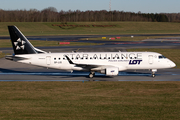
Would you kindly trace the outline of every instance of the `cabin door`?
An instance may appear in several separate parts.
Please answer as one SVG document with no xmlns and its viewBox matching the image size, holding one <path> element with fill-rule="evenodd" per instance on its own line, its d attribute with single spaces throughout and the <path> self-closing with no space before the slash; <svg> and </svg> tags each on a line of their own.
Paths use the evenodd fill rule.
<svg viewBox="0 0 180 120">
<path fill-rule="evenodd" d="M 46 56 L 46 61 L 47 65 L 50 65 L 51 63 L 51 56 Z"/>
<path fill-rule="evenodd" d="M 153 55 L 149 55 L 149 64 L 153 64 Z"/>
</svg>

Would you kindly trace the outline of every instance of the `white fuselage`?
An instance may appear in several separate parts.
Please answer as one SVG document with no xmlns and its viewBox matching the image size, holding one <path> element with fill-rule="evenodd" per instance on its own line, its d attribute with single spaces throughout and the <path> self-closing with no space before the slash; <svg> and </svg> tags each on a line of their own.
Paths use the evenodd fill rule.
<svg viewBox="0 0 180 120">
<path fill-rule="evenodd" d="M 137 69 L 158 69 L 171 68 L 176 66 L 175 63 L 161 55 L 161 54 L 154 52 L 93 52 L 75 53 L 71 52 L 73 53 L 50 53 L 34 54 L 16 55 L 16 57 L 25 58 L 27 59 L 16 59 L 15 57 L 14 61 L 30 64 L 40 66 L 57 69 L 66 70 L 75 70 L 82 71 L 80 70 L 87 71 L 100 71 L 109 67 L 114 67 L 118 68 L 118 71 Z M 74 64 L 70 64 L 66 58 L 65 55 L 69 57 L 73 63 L 80 64 L 96 66 L 96 67 L 90 69 L 85 67 L 81 67 Z"/>
</svg>

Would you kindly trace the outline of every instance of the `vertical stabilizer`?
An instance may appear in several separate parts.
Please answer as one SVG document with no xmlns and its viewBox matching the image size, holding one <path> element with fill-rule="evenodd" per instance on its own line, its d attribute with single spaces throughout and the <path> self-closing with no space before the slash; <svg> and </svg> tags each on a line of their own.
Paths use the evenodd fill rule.
<svg viewBox="0 0 180 120">
<path fill-rule="evenodd" d="M 34 47 L 28 40 L 21 32 L 16 26 L 8 26 L 10 36 L 11 40 L 15 55 L 22 54 L 37 54 L 37 53 Z"/>
</svg>

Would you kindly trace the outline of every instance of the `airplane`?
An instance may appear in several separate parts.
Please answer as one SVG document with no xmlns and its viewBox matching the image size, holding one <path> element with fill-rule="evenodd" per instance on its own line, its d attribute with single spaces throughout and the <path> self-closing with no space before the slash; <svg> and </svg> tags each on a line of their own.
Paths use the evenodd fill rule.
<svg viewBox="0 0 180 120">
<path fill-rule="evenodd" d="M 161 54 L 154 52 L 120 52 L 122 51 L 116 52 L 80 52 L 58 53 L 49 53 L 34 47 L 29 41 L 21 32 L 16 26 L 8 26 L 8 28 L 13 48 L 15 54 L 6 56 L 6 59 L 15 61 L 16 62 L 24 63 L 39 66 L 56 69 L 62 70 L 79 71 L 86 71 L 90 72 L 89 77 L 89 78 L 93 78 L 95 76 L 95 72 L 98 72 L 106 75 L 107 76 L 117 76 L 119 73 L 119 71 L 132 70 L 147 69 L 152 71 L 152 77 L 155 77 L 155 73 L 157 72 L 157 69 L 161 69 L 172 68 L 176 66 L 176 64 Z"/>
</svg>

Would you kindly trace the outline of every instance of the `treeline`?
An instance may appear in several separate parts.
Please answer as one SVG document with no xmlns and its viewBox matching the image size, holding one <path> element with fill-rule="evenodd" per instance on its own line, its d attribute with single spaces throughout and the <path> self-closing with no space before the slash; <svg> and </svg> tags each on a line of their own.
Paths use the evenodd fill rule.
<svg viewBox="0 0 180 120">
<path fill-rule="evenodd" d="M 108 11 L 104 10 L 98 11 L 82 11 L 78 10 L 74 11 L 68 10 L 70 11 L 65 11 L 61 10 L 59 13 L 56 8 L 52 7 L 48 7 L 50 8 L 46 8 L 40 11 L 35 9 L 27 10 L 1 10 L 0 8 L 0 22 L 87 22 L 106 21 L 136 21 L 155 22 L 179 22 L 180 20 L 180 14 L 173 14 L 175 13 L 169 14 L 147 14 L 139 12 L 137 13 L 128 12 L 118 11 Z"/>
<path fill-rule="evenodd" d="M 167 13 L 165 14 L 168 18 L 169 22 L 180 22 L 180 13 Z"/>
</svg>

